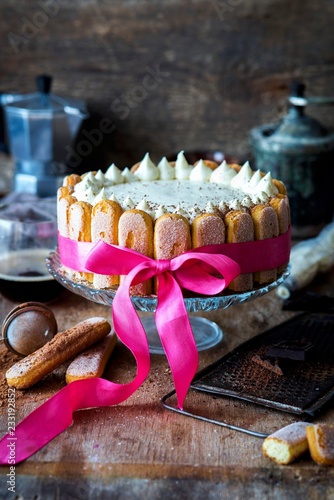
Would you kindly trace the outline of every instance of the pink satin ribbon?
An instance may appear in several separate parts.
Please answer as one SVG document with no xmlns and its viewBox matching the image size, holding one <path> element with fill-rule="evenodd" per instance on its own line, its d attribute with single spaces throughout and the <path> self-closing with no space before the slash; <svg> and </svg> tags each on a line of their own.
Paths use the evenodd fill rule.
<svg viewBox="0 0 334 500">
<path fill-rule="evenodd" d="M 66 386 L 26 417 L 15 429 L 15 435 L 8 434 L 0 440 L 0 464 L 7 465 L 11 453 L 9 444 L 15 443 L 15 464 L 23 461 L 41 448 L 64 430 L 72 423 L 74 411 L 85 408 L 116 405 L 126 400 L 137 390 L 147 377 L 150 367 L 150 355 L 145 331 L 131 301 L 130 292 L 131 286 L 156 276 L 158 281 L 157 308 L 155 315 L 157 329 L 172 372 L 179 407 L 182 408 L 190 384 L 196 372 L 198 363 L 198 355 L 183 298 L 182 289 L 186 289 L 202 295 L 215 295 L 223 291 L 230 282 L 241 273 L 275 268 L 287 262 L 289 258 L 290 231 L 276 238 L 260 241 L 237 244 L 215 245 L 192 250 L 173 259 L 156 261 L 131 250 L 102 242 L 94 243 L 78 242 L 59 236 L 59 249 L 62 264 L 77 271 L 104 274 L 115 274 L 126 275 L 116 293 L 112 306 L 114 328 L 119 338 L 131 351 L 137 363 L 137 373 L 135 379 L 127 384 L 118 384 L 99 378 L 77 381 Z M 246 252 L 247 258 L 243 257 Z"/>
</svg>

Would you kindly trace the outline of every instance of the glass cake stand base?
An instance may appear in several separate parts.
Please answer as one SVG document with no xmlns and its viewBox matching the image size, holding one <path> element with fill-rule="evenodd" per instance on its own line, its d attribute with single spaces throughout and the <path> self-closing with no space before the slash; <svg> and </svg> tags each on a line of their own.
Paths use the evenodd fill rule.
<svg viewBox="0 0 334 500">
<path fill-rule="evenodd" d="M 203 351 L 215 346 L 223 339 L 223 333 L 220 327 L 214 322 L 202 317 L 189 315 L 189 319 L 198 351 Z M 160 338 L 155 323 L 154 315 L 148 315 L 140 318 L 147 336 L 150 354 L 164 354 L 164 350 L 161 343 Z"/>
<path fill-rule="evenodd" d="M 190 313 L 207 312 L 219 309 L 225 309 L 246 302 L 257 299 L 275 288 L 283 282 L 289 274 L 290 270 L 290 266 L 288 266 L 279 277 L 276 281 L 244 293 L 230 293 L 227 291 L 221 295 L 214 296 L 210 297 L 206 296 L 189 296 L 184 298 L 185 309 Z M 51 252 L 46 261 L 46 265 L 51 275 L 61 284 L 70 291 L 83 297 L 91 301 L 108 306 L 112 306 L 117 289 L 100 290 L 91 287 L 90 283 L 80 283 L 71 280 L 62 266 L 58 250 Z M 164 353 L 156 327 L 153 313 L 157 310 L 157 296 L 132 296 L 131 299 L 134 307 L 139 312 L 153 314 L 140 315 L 145 330 L 147 335 L 150 352 L 156 354 L 162 354 Z M 215 323 L 202 317 L 189 314 L 189 320 L 191 325 L 198 350 L 201 351 L 208 349 L 218 344 L 223 339 L 223 333 L 219 326 Z"/>
</svg>

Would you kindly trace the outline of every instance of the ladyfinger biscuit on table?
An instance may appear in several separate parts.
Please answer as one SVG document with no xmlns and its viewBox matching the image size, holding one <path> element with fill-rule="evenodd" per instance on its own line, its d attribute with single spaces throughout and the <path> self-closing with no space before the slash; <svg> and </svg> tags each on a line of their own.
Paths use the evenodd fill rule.
<svg viewBox="0 0 334 500">
<path fill-rule="evenodd" d="M 66 371 L 66 382 L 69 383 L 77 380 L 100 377 L 103 375 L 104 370 L 117 342 L 117 338 L 115 332 L 113 331 L 104 338 L 79 354 L 69 365 Z"/>
<path fill-rule="evenodd" d="M 110 244 L 117 245 L 118 243 L 118 231 L 119 219 L 123 212 L 121 205 L 115 201 L 109 200 L 102 200 L 93 207 L 91 225 L 91 236 L 92 242 L 96 242 L 100 240 L 104 241 Z M 98 289 L 108 288 L 119 283 L 119 276 L 115 275 L 110 275 L 94 274 L 93 282 L 94 287 Z"/>
<path fill-rule="evenodd" d="M 275 210 L 278 219 L 279 229 L 279 234 L 284 234 L 288 229 L 290 225 L 290 210 L 288 200 L 286 196 L 279 194 L 275 197 L 269 201 L 270 206 Z M 286 268 L 288 263 L 288 262 L 283 264 L 277 268 L 277 272 L 279 276 Z"/>
<path fill-rule="evenodd" d="M 77 201 L 69 206 L 69 225 L 70 229 L 69 234 L 70 239 L 77 241 L 84 242 L 91 242 L 91 217 L 92 207 L 89 203 L 81 201 Z M 91 282 L 93 281 L 93 273 L 85 273 L 73 271 L 73 276 L 76 276 L 77 279 L 82 279 Z"/>
<path fill-rule="evenodd" d="M 216 214 L 206 213 L 198 216 L 193 220 L 191 229 L 192 237 L 192 247 L 194 248 L 206 245 L 223 244 L 225 241 L 225 226 L 224 222 L 220 216 Z"/>
<path fill-rule="evenodd" d="M 153 222 L 150 216 L 144 211 L 136 209 L 132 209 L 124 212 L 119 219 L 118 236 L 118 242 L 119 246 L 123 246 L 129 248 L 149 257 L 153 258 Z M 152 280 L 147 280 L 147 281 L 131 287 L 131 295 L 148 295 L 152 293 Z"/>
<path fill-rule="evenodd" d="M 111 329 L 111 325 L 103 318 L 99 317 L 95 317 L 83 321 L 71 328 L 54 336 L 52 340 L 36 351 L 22 359 L 11 367 L 6 373 L 7 384 L 18 389 L 24 389 L 29 388 L 55 369 L 64 363 L 70 360 L 79 353 L 91 345 L 107 336 Z"/>
<path fill-rule="evenodd" d="M 309 448 L 312 459 L 318 464 L 327 466 L 330 465 L 334 466 L 334 424 L 318 423 L 320 424 L 308 425 L 306 428 L 306 434 Z"/>
<path fill-rule="evenodd" d="M 306 434 L 306 429 L 309 424 L 305 422 L 299 421 L 282 428 L 270 435 L 265 439 L 262 445 L 262 450 L 264 455 L 279 464 L 286 465 L 292 462 L 302 454 L 308 450 L 308 444 Z"/>
<path fill-rule="evenodd" d="M 264 204 L 260 204 L 251 208 L 251 214 L 254 225 L 254 232 L 255 240 L 264 240 L 270 238 L 277 237 L 279 234 L 279 228 L 278 219 L 275 210 L 271 206 Z M 254 282 L 261 285 L 277 280 L 277 268 L 274 269 L 266 270 L 254 273 Z"/>
<path fill-rule="evenodd" d="M 248 212 L 239 210 L 234 210 L 225 214 L 226 234 L 226 243 L 237 243 L 249 241 L 254 241 L 254 227 L 252 217 Z M 237 292 L 244 292 L 253 288 L 253 273 L 245 273 L 240 275 L 232 281 L 228 287 L 230 289 Z"/>
</svg>

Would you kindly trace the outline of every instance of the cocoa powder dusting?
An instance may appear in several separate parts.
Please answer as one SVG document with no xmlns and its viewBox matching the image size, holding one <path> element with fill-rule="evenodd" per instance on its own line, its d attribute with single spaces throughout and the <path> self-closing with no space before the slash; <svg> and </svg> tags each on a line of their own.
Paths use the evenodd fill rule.
<svg viewBox="0 0 334 500">
<path fill-rule="evenodd" d="M 15 354 L 11 353 L 4 347 L 0 349 L 0 365 L 1 369 L 0 384 L 0 409 L 7 404 L 8 390 L 8 386 L 5 375 L 6 371 L 21 358 Z"/>
<path fill-rule="evenodd" d="M 23 399 L 28 397 L 28 401 L 32 403 L 36 402 L 36 403 L 45 401 L 66 384 L 65 379 L 65 374 L 68 363 L 66 363 L 53 371 L 53 372 L 46 376 L 39 382 L 29 389 L 22 390 L 16 389 L 15 392 L 15 397 L 16 401 Z M 9 368 L 22 359 L 22 358 L 8 351 L 7 348 L 4 346 L 0 348 L 0 412 L 4 410 L 7 406 L 8 394 L 8 386 L 6 378 L 6 373 Z"/>
</svg>

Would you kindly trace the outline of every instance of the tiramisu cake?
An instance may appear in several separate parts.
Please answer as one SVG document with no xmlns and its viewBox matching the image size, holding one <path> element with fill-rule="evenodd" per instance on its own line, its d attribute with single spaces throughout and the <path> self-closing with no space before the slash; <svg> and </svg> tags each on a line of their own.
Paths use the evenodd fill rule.
<svg viewBox="0 0 334 500">
<path fill-rule="evenodd" d="M 113 163 L 105 173 L 100 171 L 86 173 L 81 176 L 74 174 L 67 176 L 58 192 L 58 226 L 60 235 L 78 241 L 103 241 L 115 245 L 125 246 L 154 259 L 171 259 L 193 248 L 209 245 L 240 242 L 273 238 L 288 231 L 290 221 L 288 200 L 284 184 L 267 174 L 252 170 L 248 162 L 241 166 L 224 162 L 219 165 L 213 161 L 200 160 L 194 165 L 189 164 L 181 151 L 174 162 L 170 162 L 164 157 L 156 166 L 147 154 L 138 164 L 120 171 Z M 235 292 L 243 292 L 274 281 L 284 269 L 280 268 L 239 275 L 228 287 Z M 68 271 L 74 280 L 88 281 L 91 287 L 102 289 L 113 287 L 119 283 L 120 277 Z M 134 286 L 132 292 L 137 295 L 148 295 L 154 292 L 154 280 Z"/>
</svg>

